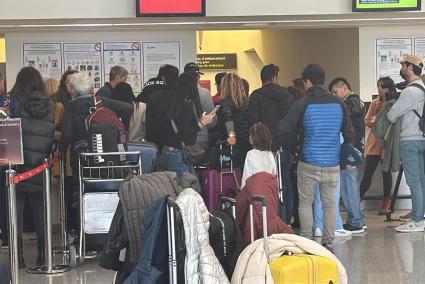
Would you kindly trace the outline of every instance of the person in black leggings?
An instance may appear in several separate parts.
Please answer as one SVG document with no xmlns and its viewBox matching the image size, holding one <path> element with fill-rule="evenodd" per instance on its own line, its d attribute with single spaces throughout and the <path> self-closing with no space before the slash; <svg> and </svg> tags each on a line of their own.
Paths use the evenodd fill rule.
<svg viewBox="0 0 425 284">
<path fill-rule="evenodd" d="M 373 175 L 380 161 L 382 162 L 382 158 L 383 150 L 380 141 L 370 132 L 367 137 L 365 154 L 366 154 L 364 173 L 360 186 L 360 197 L 362 201 L 366 193 L 370 187 Z M 365 125 L 370 128 L 372 128 L 376 117 L 385 102 L 387 92 L 396 92 L 394 81 L 389 77 L 383 77 L 378 80 L 377 84 L 379 96 L 378 98 L 372 101 L 365 119 Z M 389 209 L 392 184 L 392 176 L 391 172 L 382 172 L 383 182 L 383 196 L 381 209 L 379 211 L 379 215 L 386 215 Z"/>
</svg>

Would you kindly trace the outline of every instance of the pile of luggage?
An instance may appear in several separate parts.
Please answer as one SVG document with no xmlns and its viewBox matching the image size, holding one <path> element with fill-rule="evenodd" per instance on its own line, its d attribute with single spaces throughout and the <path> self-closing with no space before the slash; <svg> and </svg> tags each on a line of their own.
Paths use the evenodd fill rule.
<svg viewBox="0 0 425 284">
<path fill-rule="evenodd" d="M 174 172 L 156 172 L 148 174 L 130 176 L 123 182 L 119 191 L 120 201 L 112 222 L 100 265 L 105 268 L 117 271 L 115 283 L 277 283 L 347 283 L 345 269 L 335 256 L 316 242 L 295 235 L 290 227 L 284 223 L 277 213 L 278 200 L 278 183 L 276 177 L 264 172 L 256 174 L 249 178 L 244 188 L 239 191 L 240 177 L 240 169 L 233 169 L 231 164 L 227 169 L 205 169 L 198 171 L 203 190 L 202 196 L 195 191 L 197 179 L 189 174 L 179 180 Z"/>
</svg>

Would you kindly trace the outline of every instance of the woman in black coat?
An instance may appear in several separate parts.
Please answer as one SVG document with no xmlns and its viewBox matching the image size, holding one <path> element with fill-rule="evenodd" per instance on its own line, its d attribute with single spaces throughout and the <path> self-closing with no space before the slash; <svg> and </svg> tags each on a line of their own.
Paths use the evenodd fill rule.
<svg viewBox="0 0 425 284">
<path fill-rule="evenodd" d="M 226 141 L 229 145 L 233 146 L 233 156 L 232 156 L 234 167 L 243 168 L 244 163 L 247 152 L 252 148 L 249 142 L 249 123 L 247 117 L 248 99 L 245 93 L 242 80 L 239 76 L 233 73 L 229 73 L 222 79 L 221 86 L 221 101 L 220 99 L 221 110 L 219 113 L 219 126 L 222 139 Z"/>
<path fill-rule="evenodd" d="M 11 109 L 11 117 L 16 118 L 21 118 L 24 161 L 24 165 L 17 167 L 17 172 L 21 173 L 41 165 L 46 157 L 51 153 L 54 139 L 55 125 L 55 109 L 53 101 L 45 94 L 43 80 L 40 74 L 35 68 L 29 67 L 25 67 L 18 73 L 15 84 L 10 93 L 13 101 L 13 109 Z M 16 185 L 16 201 L 17 211 L 19 265 L 22 269 L 25 265 L 22 249 L 23 219 L 23 214 L 25 203 L 29 202 L 33 212 L 33 219 L 38 241 L 37 246 L 37 265 L 44 264 L 44 222 L 43 199 L 43 175 L 40 174 L 31 178 Z"/>
</svg>

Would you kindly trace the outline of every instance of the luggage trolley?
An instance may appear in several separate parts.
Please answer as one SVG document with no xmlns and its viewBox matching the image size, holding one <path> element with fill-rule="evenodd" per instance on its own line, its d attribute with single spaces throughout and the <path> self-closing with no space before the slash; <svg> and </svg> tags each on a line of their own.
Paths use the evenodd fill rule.
<svg viewBox="0 0 425 284">
<path fill-rule="evenodd" d="M 78 162 L 79 170 L 79 193 L 80 215 L 79 258 L 81 263 L 87 258 L 92 258 L 96 256 L 86 256 L 86 234 L 107 234 L 119 201 L 118 192 L 121 183 L 127 175 L 132 174 L 142 175 L 142 160 L 140 151 L 130 151 L 128 152 L 89 153 L 80 153 Z M 111 160 L 120 162 L 115 164 Z"/>
</svg>

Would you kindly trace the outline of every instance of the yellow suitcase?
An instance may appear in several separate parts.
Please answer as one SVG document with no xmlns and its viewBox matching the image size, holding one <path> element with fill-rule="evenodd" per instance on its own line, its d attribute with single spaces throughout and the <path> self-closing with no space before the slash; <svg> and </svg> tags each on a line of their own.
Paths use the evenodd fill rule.
<svg viewBox="0 0 425 284">
<path fill-rule="evenodd" d="M 320 256 L 306 254 L 284 255 L 274 260 L 270 261 L 267 240 L 268 242 L 267 231 L 267 197 L 259 195 L 248 196 L 250 220 L 251 234 L 251 242 L 254 242 L 253 225 L 253 203 L 257 201 L 262 203 L 262 204 L 264 247 L 267 260 L 269 261 L 269 265 L 272 275 L 275 284 L 339 284 L 339 275 L 337 265 L 334 260 Z"/>
<path fill-rule="evenodd" d="M 269 265 L 274 281 L 277 284 L 284 283 L 289 284 L 338 284 L 339 275 L 336 262 L 331 259 L 325 257 L 306 254 L 300 254 L 296 255 L 288 255 L 282 256 L 277 259 L 271 261 Z"/>
</svg>

